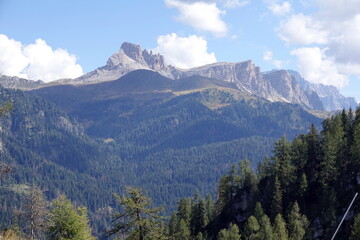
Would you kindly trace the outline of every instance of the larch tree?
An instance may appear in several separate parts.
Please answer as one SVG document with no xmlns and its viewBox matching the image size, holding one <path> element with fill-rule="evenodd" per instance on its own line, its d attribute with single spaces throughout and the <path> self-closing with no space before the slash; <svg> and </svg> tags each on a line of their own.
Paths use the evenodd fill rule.
<svg viewBox="0 0 360 240">
<path fill-rule="evenodd" d="M 48 226 L 48 221 L 49 213 L 47 207 L 47 202 L 42 191 L 39 187 L 35 186 L 30 189 L 30 190 L 26 196 L 24 201 L 23 212 L 22 216 L 25 223 L 28 234 L 30 239 L 33 240 L 37 239 L 42 238 L 45 231 Z"/>
<path fill-rule="evenodd" d="M 125 195 L 122 197 L 115 195 L 116 200 L 120 204 L 123 209 L 123 211 L 115 214 L 112 221 L 113 227 L 105 232 L 107 237 L 111 236 L 115 234 L 119 235 L 125 239 L 132 240 L 159 239 L 165 238 L 162 228 L 161 216 L 159 214 L 162 208 L 151 208 L 151 199 L 145 196 L 142 190 L 138 188 L 130 187 L 126 187 L 125 191 Z"/>
<path fill-rule="evenodd" d="M 85 207 L 81 207 L 75 208 L 70 201 L 65 195 L 61 195 L 52 202 L 50 212 L 48 234 L 50 239 L 55 240 L 95 240 L 91 233 L 91 230 L 89 226 L 89 221 L 87 217 L 87 212 Z"/>
</svg>

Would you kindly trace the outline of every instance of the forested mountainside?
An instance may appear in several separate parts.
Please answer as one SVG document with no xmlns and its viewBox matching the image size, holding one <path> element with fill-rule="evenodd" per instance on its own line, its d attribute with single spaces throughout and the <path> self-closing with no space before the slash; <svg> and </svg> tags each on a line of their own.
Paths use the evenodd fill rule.
<svg viewBox="0 0 360 240">
<path fill-rule="evenodd" d="M 49 200 L 61 193 L 65 194 L 77 204 L 87 206 L 95 231 L 100 232 L 104 221 L 102 217 L 108 206 L 113 206 L 113 193 L 121 193 L 126 185 L 141 186 L 147 191 L 157 205 L 165 205 L 167 213 L 176 206 L 176 201 L 182 197 L 190 196 L 198 189 L 202 194 L 213 193 L 218 179 L 228 170 L 229 166 L 240 159 L 249 158 L 254 166 L 266 155 L 270 154 L 273 142 L 283 135 L 291 139 L 301 132 L 305 132 L 312 122 L 319 126 L 321 120 L 308 113 L 298 106 L 284 103 L 273 103 L 247 95 L 233 89 L 229 84 L 206 78 L 190 78 L 191 88 L 170 80 L 173 85 L 167 86 L 169 80 L 153 72 L 139 71 L 112 82 L 83 86 L 57 86 L 41 89 L 30 94 L 16 90 L 1 89 L 2 102 L 13 101 L 13 110 L 8 117 L 1 119 L 2 135 L 1 160 L 14 166 L 14 173 L 1 182 L 1 219 L 4 227 L 13 221 L 13 209 L 21 200 L 21 195 L 29 185 L 39 185 L 44 191 Z M 155 88 L 142 88 L 141 81 L 146 82 Z M 54 103 L 51 103 L 36 95 L 41 95 Z M 163 91 L 158 90 L 165 84 Z"/>
<path fill-rule="evenodd" d="M 183 239 L 187 240 L 200 239 L 236 240 L 247 239 L 271 240 L 302 239 L 331 239 L 350 202 L 354 203 L 335 238 L 355 240 L 360 236 L 360 202 L 353 196 L 360 191 L 360 107 L 354 117 L 352 111 L 344 112 L 323 121 L 323 129 L 319 132 L 313 124 L 307 134 L 298 135 L 292 142 L 282 137 L 274 143 L 273 154 L 259 163 L 257 171 L 252 170 L 249 160 L 240 160 L 238 164 L 233 164 L 229 172 L 221 177 L 217 186 L 216 202 L 212 201 L 211 194 L 204 199 L 196 192 L 192 198 L 182 198 L 168 221 L 161 217 L 161 208 L 154 208 L 144 192 L 137 188 L 127 187 L 123 196 L 115 195 L 116 202 L 121 208 L 103 212 L 102 218 L 112 218 L 112 224 L 99 236 L 106 237 L 122 237 L 134 239 Z M 20 204 L 25 214 L 18 217 L 23 223 L 1 233 L 5 238 L 12 237 L 19 239 L 24 235 L 34 238 L 46 236 L 46 239 L 94 239 L 87 219 L 86 208 L 76 208 L 63 194 L 50 203 L 50 213 L 40 190 L 33 186 L 26 197 L 26 202 Z M 36 218 L 31 218 L 25 213 L 37 213 Z M 29 200 L 41 200 L 34 202 L 29 206 Z M 32 223 L 29 219 L 35 219 Z"/>
<path fill-rule="evenodd" d="M 280 138 L 274 145 L 272 156 L 261 162 L 256 172 L 252 170 L 247 160 L 243 160 L 237 165 L 233 165 L 228 174 L 223 176 L 218 183 L 216 205 L 212 205 L 208 199 L 202 199 L 197 196 L 179 201 L 177 210 L 172 216 L 169 225 L 170 235 L 177 239 L 183 239 L 179 236 L 187 236 L 186 239 L 241 239 L 265 239 L 332 239 L 336 230 L 350 203 L 354 202 L 335 239 L 359 239 L 360 229 L 360 204 L 359 197 L 354 198 L 360 190 L 360 107 L 354 115 L 352 111 L 341 113 L 323 121 L 323 130 L 319 131 L 312 125 L 308 133 L 300 135 L 291 142 L 284 137 Z"/>
</svg>

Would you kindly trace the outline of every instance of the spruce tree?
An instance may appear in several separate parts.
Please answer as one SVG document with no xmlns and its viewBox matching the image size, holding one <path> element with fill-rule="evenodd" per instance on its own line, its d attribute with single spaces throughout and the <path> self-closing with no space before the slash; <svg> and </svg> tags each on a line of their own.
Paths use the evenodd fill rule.
<svg viewBox="0 0 360 240">
<path fill-rule="evenodd" d="M 61 195 L 56 199 L 52 203 L 50 214 L 50 225 L 48 229 L 48 234 L 50 239 L 55 240 L 92 240 L 96 239 L 91 235 L 91 230 L 89 226 L 89 221 L 87 217 L 86 207 L 80 207 L 76 208 L 71 204 L 70 200 L 65 197 L 65 195 Z"/>
<path fill-rule="evenodd" d="M 274 179 L 273 190 L 271 202 L 271 215 L 273 219 L 277 216 L 277 215 L 282 213 L 282 198 L 283 194 L 279 180 L 277 174 Z"/>
<path fill-rule="evenodd" d="M 288 232 L 286 226 L 286 224 L 281 214 L 278 214 L 275 219 L 274 224 L 274 240 L 287 240 L 289 239 Z"/>
<path fill-rule="evenodd" d="M 354 224 L 353 222 L 351 233 L 350 240 L 360 240 L 360 214 L 356 215 L 356 216 L 354 220 Z"/>
<path fill-rule="evenodd" d="M 23 214 L 22 214 L 28 233 L 30 239 L 33 240 L 37 239 L 42 238 L 45 231 L 48 226 L 48 221 L 49 213 L 47 209 L 47 201 L 46 201 L 42 191 L 39 187 L 35 186 L 30 189 L 30 191 L 26 194 L 23 209 Z"/>
<path fill-rule="evenodd" d="M 235 224 L 233 224 L 231 223 L 228 229 L 223 229 L 218 233 L 217 238 L 219 240 L 239 240 L 241 239 L 241 235 L 240 235 L 238 226 Z"/>
<path fill-rule="evenodd" d="M 247 220 L 244 227 L 244 232 L 246 239 L 252 240 L 256 239 L 260 239 L 259 238 L 260 225 L 258 221 L 254 216 L 250 216 Z"/>
<path fill-rule="evenodd" d="M 260 226 L 259 237 L 259 239 L 264 240 L 273 240 L 273 234 L 274 236 L 272 225 L 271 227 L 271 222 L 269 217 L 265 214 L 261 217 L 261 218 L 259 222 Z"/>
<path fill-rule="evenodd" d="M 295 202 L 292 207 L 290 212 L 288 216 L 288 221 L 289 239 L 292 240 L 301 240 L 305 236 L 306 230 L 309 224 L 309 222 L 306 217 L 306 216 L 301 214 L 299 206 L 297 202 Z"/>
<path fill-rule="evenodd" d="M 153 238 L 164 238 L 163 234 L 161 230 L 161 221 L 162 217 L 158 216 L 161 210 L 160 208 L 151 208 L 151 199 L 145 196 L 145 195 L 140 189 L 131 187 L 126 187 L 125 191 L 125 195 L 122 197 L 115 195 L 117 202 L 123 207 L 124 211 L 122 212 L 116 213 L 113 219 L 113 226 L 111 229 L 107 230 L 106 235 L 109 236 L 116 234 L 123 236 L 125 235 L 127 240 L 134 239 L 143 240 Z"/>
</svg>

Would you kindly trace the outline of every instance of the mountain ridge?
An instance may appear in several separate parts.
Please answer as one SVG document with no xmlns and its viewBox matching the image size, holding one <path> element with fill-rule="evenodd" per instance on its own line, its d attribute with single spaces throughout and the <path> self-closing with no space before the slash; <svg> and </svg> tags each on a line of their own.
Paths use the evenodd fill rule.
<svg viewBox="0 0 360 240">
<path fill-rule="evenodd" d="M 46 86 L 68 84 L 77 85 L 98 83 L 115 80 L 133 71 L 141 69 L 154 71 L 170 79 L 177 80 L 197 75 L 235 84 L 239 90 L 260 97 L 264 98 L 272 102 L 285 102 L 298 104 L 308 110 L 324 110 L 329 111 L 338 110 L 351 107 L 355 109 L 358 105 L 355 98 L 344 97 L 336 87 L 310 83 L 302 78 L 300 74 L 291 70 L 276 70 L 268 72 L 264 72 L 250 60 L 235 63 L 227 62 L 218 62 L 188 69 L 181 69 L 166 64 L 165 57 L 158 53 L 154 53 L 145 49 L 143 50 L 140 45 L 124 42 L 119 50 L 110 57 L 105 65 L 74 79 L 62 79 L 47 83 L 41 82 L 33 85 L 28 82 L 20 81 L 14 78 L 10 82 L 9 77 L 0 77 L 0 84 L 9 88 L 16 88 L 28 90 Z"/>
</svg>

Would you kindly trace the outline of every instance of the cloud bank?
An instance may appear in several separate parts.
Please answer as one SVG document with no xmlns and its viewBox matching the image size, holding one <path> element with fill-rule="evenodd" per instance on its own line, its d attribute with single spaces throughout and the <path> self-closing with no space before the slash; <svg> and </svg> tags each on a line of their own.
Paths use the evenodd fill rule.
<svg viewBox="0 0 360 240">
<path fill-rule="evenodd" d="M 39 79 L 47 82 L 58 79 L 65 78 L 74 78 L 82 75 L 83 73 L 82 67 L 76 63 L 77 59 L 74 55 L 70 54 L 64 49 L 59 49 L 53 50 L 43 39 L 37 39 L 34 44 L 24 45 L 20 42 L 13 39 L 9 39 L 6 35 L 0 33 L 0 73 L 4 75 L 15 76 L 35 80 Z"/>
<path fill-rule="evenodd" d="M 207 47 L 207 41 L 201 37 L 193 35 L 186 37 L 178 37 L 176 33 L 172 33 L 167 35 L 162 35 L 157 38 L 157 42 L 158 46 L 152 50 L 165 56 L 166 61 L 170 64 L 180 68 L 186 69 L 203 65 L 216 62 L 217 61 L 214 52 L 209 53 Z"/>
<path fill-rule="evenodd" d="M 178 21 L 190 26 L 199 31 L 204 32 L 209 32 L 213 34 L 218 37 L 224 37 L 227 33 L 228 29 L 226 23 L 220 17 L 226 13 L 224 10 L 220 10 L 215 2 L 191 1 L 169 0 L 165 0 L 166 5 L 171 8 L 176 8 L 179 10 L 179 14 L 176 18 Z"/>
<path fill-rule="evenodd" d="M 313 14 L 305 15 L 302 13 L 294 14 L 282 20 L 279 27 L 276 29 L 280 38 L 290 46 L 295 44 L 296 48 L 292 50 L 291 54 L 296 56 L 301 72 L 309 81 L 342 87 L 346 86 L 348 82 L 348 77 L 353 75 L 360 79 L 360 0 L 316 0 L 314 3 L 317 10 Z"/>
</svg>

